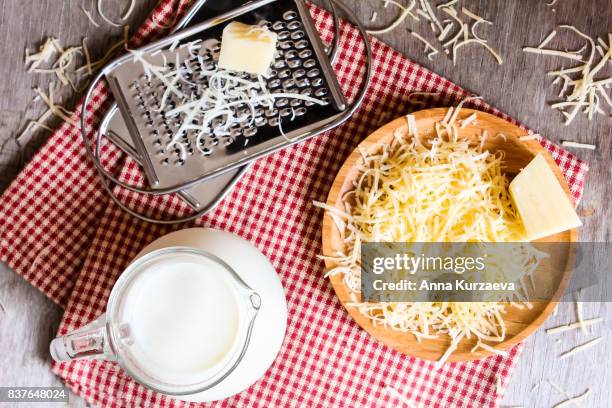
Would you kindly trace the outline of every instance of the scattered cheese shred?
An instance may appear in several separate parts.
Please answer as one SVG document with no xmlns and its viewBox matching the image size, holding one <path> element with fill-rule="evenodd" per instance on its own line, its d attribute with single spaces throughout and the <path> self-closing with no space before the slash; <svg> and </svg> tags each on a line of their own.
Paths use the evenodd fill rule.
<svg viewBox="0 0 612 408">
<path fill-rule="evenodd" d="M 541 49 L 542 48 L 546 45 L 555 37 L 557 33 L 556 30 L 554 30 L 549 33 L 549 34 L 540 44 L 537 48 Z"/>
<path fill-rule="evenodd" d="M 564 146 L 569 147 L 587 149 L 591 150 L 595 150 L 597 145 L 582 143 L 571 141 L 563 140 L 561 144 Z"/>
<path fill-rule="evenodd" d="M 84 80 L 104 66 L 113 56 L 117 49 L 126 46 L 130 27 L 124 26 L 124 38 L 112 46 L 102 58 L 93 62 L 84 37 L 80 46 L 63 47 L 55 37 L 48 37 L 40 47 L 38 52 L 31 54 L 26 48 L 25 62 L 28 72 L 42 74 L 54 74 L 63 85 L 69 85 L 74 91 L 82 91 L 88 84 Z M 53 91 L 53 86 L 49 86 L 48 95 L 39 88 L 33 88 L 39 98 L 47 105 L 47 110 L 36 120 L 29 120 L 23 128 L 17 139 L 22 140 L 35 129 L 40 128 L 52 131 L 45 123 L 51 116 L 55 115 L 72 124 L 76 123 L 70 111 L 55 102 Z M 84 59 L 84 65 L 79 66 L 79 61 Z M 84 81 L 85 82 L 82 87 L 77 86 Z"/>
<path fill-rule="evenodd" d="M 97 11 L 101 18 L 107 23 L 115 27 L 121 27 L 121 24 L 116 23 L 114 22 L 105 15 L 102 10 L 102 2 L 105 0 L 97 0 Z"/>
<path fill-rule="evenodd" d="M 585 350 L 589 348 L 594 346 L 602 341 L 603 339 L 602 337 L 598 337 L 596 338 L 591 340 L 585 343 L 575 347 L 566 352 L 565 352 L 560 355 L 560 359 L 563 359 Z"/>
<path fill-rule="evenodd" d="M 82 40 L 82 47 L 86 61 L 86 65 L 89 76 L 93 74 L 93 71 L 91 63 L 91 57 L 88 49 L 86 45 L 86 40 L 84 37 Z"/>
<path fill-rule="evenodd" d="M 523 141 L 538 140 L 538 141 L 542 139 L 541 135 L 537 134 L 531 134 L 527 135 L 521 136 L 519 138 L 519 141 Z"/>
<path fill-rule="evenodd" d="M 63 51 L 61 47 L 58 43 L 56 39 L 52 37 L 48 37 L 44 43 L 39 47 L 39 52 L 32 54 L 26 49 L 25 64 L 28 65 L 28 72 L 32 72 L 39 68 L 43 63 L 48 63 L 53 56 L 57 53 Z"/>
<path fill-rule="evenodd" d="M 447 23 L 442 31 L 438 36 L 437 39 L 441 42 L 445 40 L 447 36 L 451 31 L 453 27 L 453 24 L 451 23 Z"/>
<path fill-rule="evenodd" d="M 34 54 L 29 54 L 26 49 L 25 63 L 28 65 L 28 72 L 43 74 L 54 74 L 60 81 L 64 85 L 69 85 L 75 91 L 81 91 L 87 86 L 86 82 L 82 87 L 77 86 L 83 81 L 84 76 L 90 76 L 104 66 L 113 57 L 114 53 L 118 48 L 127 44 L 127 40 L 129 27 L 124 26 L 124 39 L 113 45 L 101 59 L 93 62 L 84 38 L 81 46 L 72 46 L 64 48 L 56 38 L 49 37 L 41 47 L 39 52 Z M 85 64 L 81 66 L 77 65 L 84 59 Z M 42 67 L 43 63 L 48 67 Z"/>
<path fill-rule="evenodd" d="M 49 93 L 48 95 L 38 87 L 34 87 L 34 91 L 39 94 L 41 98 L 45 103 L 53 114 L 57 116 L 63 120 L 73 125 L 77 125 L 77 120 L 73 116 L 73 112 L 71 112 L 62 106 L 55 103 L 53 97 L 53 87 L 49 85 Z"/>
<path fill-rule="evenodd" d="M 582 56 L 578 54 L 556 50 L 550 49 L 528 47 L 524 47 L 523 50 L 525 52 L 538 54 L 545 55 L 550 55 L 562 57 L 572 60 L 582 61 Z"/>
<path fill-rule="evenodd" d="M 580 288 L 576 294 L 576 312 L 577 318 L 581 332 L 584 334 L 588 334 L 588 330 L 586 326 L 584 325 L 583 312 L 583 304 L 582 299 L 584 291 L 584 288 Z"/>
<path fill-rule="evenodd" d="M 591 392 L 591 388 L 588 388 L 584 393 L 578 396 L 572 398 L 568 398 L 568 399 L 560 403 L 555 405 L 553 408 L 561 408 L 566 407 L 571 405 L 575 405 L 583 401 L 589 396 Z"/>
<path fill-rule="evenodd" d="M 449 47 L 452 51 L 453 63 L 456 64 L 457 53 L 460 48 L 468 44 L 478 44 L 482 46 L 493 55 L 499 65 L 503 63 L 502 59 L 496 51 L 492 47 L 487 44 L 485 40 L 476 35 L 475 30 L 477 24 L 485 22 L 492 25 L 492 22 L 486 20 L 464 8 L 463 13 L 474 20 L 471 30 L 459 17 L 458 14 L 454 8 L 442 8 L 443 11 L 456 21 L 459 29 L 453 38 L 445 43 L 444 44 L 445 47 Z M 470 33 L 473 37 L 470 38 Z M 459 41 L 461 37 L 463 40 Z"/>
<path fill-rule="evenodd" d="M 391 0 L 385 0 L 385 5 L 392 4 L 402 10 L 402 11 L 398 18 L 385 28 L 377 29 L 366 30 L 367 33 L 374 35 L 384 34 L 391 31 L 401 24 L 409 15 L 414 19 L 418 21 L 418 17 L 411 13 L 416 3 L 415 4 L 415 0 L 412 0 L 410 4 L 405 7 L 395 1 Z"/>
<path fill-rule="evenodd" d="M 443 28 L 439 20 L 434 13 L 428 0 L 419 0 L 420 2 L 421 8 L 429 15 L 430 19 L 432 22 L 432 26 L 435 27 L 433 30 L 435 33 L 435 28 L 437 28 L 441 33 L 443 30 Z"/>
<path fill-rule="evenodd" d="M 503 61 L 500 55 L 491 47 L 482 40 L 475 38 L 471 38 L 473 39 L 468 39 L 461 42 L 453 46 L 453 62 L 456 63 L 456 57 L 458 49 L 463 46 L 472 43 L 479 44 L 486 48 L 496 60 L 499 65 L 503 65 Z"/>
<path fill-rule="evenodd" d="M 53 115 L 53 113 L 51 110 L 47 109 L 38 119 L 34 120 L 29 120 L 21 133 L 17 136 L 16 140 L 19 142 L 23 142 L 26 135 L 30 133 L 37 128 L 41 128 L 51 132 L 54 130 L 44 124 L 47 119 Z"/>
<path fill-rule="evenodd" d="M 136 1 L 134 0 L 130 0 L 130 2 L 125 12 L 122 14 L 121 19 L 123 21 L 127 20 L 132 13 L 134 9 Z"/>
<path fill-rule="evenodd" d="M 452 0 L 446 3 L 443 3 L 439 5 L 436 6 L 437 9 L 445 8 L 449 8 L 455 5 L 458 1 L 459 0 Z"/>
<path fill-rule="evenodd" d="M 461 121 L 460 128 L 463 129 L 469 125 L 470 124 L 476 121 L 477 117 L 477 113 L 473 113 Z"/>
<path fill-rule="evenodd" d="M 411 0 L 408 5 L 404 6 L 394 0 L 383 0 L 384 6 L 391 4 L 400 9 L 402 13 L 388 26 L 383 28 L 366 30 L 370 34 L 382 34 L 387 33 L 398 27 L 409 16 L 415 21 L 419 21 L 421 17 L 428 21 L 432 32 L 442 45 L 445 54 L 453 54 L 453 61 L 456 65 L 456 54 L 459 49 L 468 44 L 479 44 L 492 54 L 499 64 L 504 63 L 499 55 L 486 41 L 477 34 L 477 28 L 479 24 L 493 25 L 492 21 L 487 20 L 462 6 L 461 12 L 472 21 L 470 25 L 462 21 L 455 7 L 457 0 L 453 0 L 436 6 L 436 9 L 450 15 L 453 21 L 446 19 L 441 21 L 434 11 L 429 0 L 418 0 L 418 7 L 415 12 L 416 0 Z M 439 53 L 437 48 L 420 34 L 410 30 L 409 31 L 418 39 L 425 44 L 425 52 L 430 60 Z M 455 27 L 459 28 L 451 40 L 446 40 Z M 375 20 L 376 12 L 374 12 L 371 22 Z"/>
<path fill-rule="evenodd" d="M 457 335 L 459 336 L 453 338 L 450 345 L 445 352 L 435 364 L 434 367 L 435 369 L 439 369 L 450 357 L 453 352 L 457 349 L 458 345 L 462 339 L 464 335 L 462 332 L 461 334 Z"/>
<path fill-rule="evenodd" d="M 550 335 L 559 333 L 580 328 L 582 324 L 579 322 L 574 322 L 576 323 L 571 323 L 564 325 L 546 329 L 545 332 Z M 590 326 L 602 322 L 603 318 L 600 317 L 581 321 L 584 326 Z"/>
<path fill-rule="evenodd" d="M 411 30 L 410 34 L 422 42 L 425 46 L 425 52 L 427 53 L 428 50 L 432 50 L 427 54 L 428 59 L 432 59 L 439 51 L 424 38 L 419 34 Z"/>
<path fill-rule="evenodd" d="M 472 352 L 473 352 L 479 348 L 481 348 L 488 351 L 501 356 L 506 357 L 508 356 L 508 352 L 503 350 L 499 350 L 484 343 L 480 341 L 480 338 L 476 345 L 472 350 Z"/>
<path fill-rule="evenodd" d="M 551 32 L 537 48 L 529 47 L 524 48 L 524 52 L 546 55 L 556 56 L 583 63 L 577 66 L 548 72 L 547 75 L 555 77 L 553 81 L 554 84 L 562 82 L 562 87 L 558 97 L 563 97 L 565 101 L 552 104 L 552 109 L 560 109 L 565 119 L 565 125 L 569 125 L 581 110 L 587 115 L 588 120 L 592 120 L 595 115 L 605 113 L 600 103 L 602 99 L 612 110 L 612 101 L 607 90 L 601 86 L 607 86 L 612 83 L 612 78 L 606 77 L 599 79 L 595 78 L 603 68 L 606 63 L 612 61 L 612 52 L 601 37 L 597 37 L 597 46 L 595 40 L 573 26 L 561 24 L 558 28 L 573 32 L 586 41 L 582 48 L 575 51 L 548 49 L 543 48 L 556 35 L 556 31 Z M 612 45 L 612 34 L 608 33 L 608 42 Z M 599 61 L 595 61 L 596 53 L 600 57 Z M 588 50 L 588 55 L 582 55 Z M 577 76 L 572 79 L 572 75 Z"/>
<path fill-rule="evenodd" d="M 416 141 L 419 137 L 418 128 L 417 130 L 416 121 L 414 115 L 410 114 L 409 113 L 406 117 L 408 125 L 408 134 L 413 137 L 414 137 Z"/>
<path fill-rule="evenodd" d="M 86 10 L 83 5 L 81 5 L 81 9 L 88 19 L 95 27 L 99 28 L 100 26 L 95 20 L 89 11 Z"/>
<path fill-rule="evenodd" d="M 479 96 L 471 96 L 461 100 L 458 105 L 454 108 L 454 112 L 452 107 L 448 110 L 453 112 L 448 121 L 448 125 L 453 125 L 461 109 L 465 103 L 474 100 L 479 99 L 483 99 Z"/>
</svg>

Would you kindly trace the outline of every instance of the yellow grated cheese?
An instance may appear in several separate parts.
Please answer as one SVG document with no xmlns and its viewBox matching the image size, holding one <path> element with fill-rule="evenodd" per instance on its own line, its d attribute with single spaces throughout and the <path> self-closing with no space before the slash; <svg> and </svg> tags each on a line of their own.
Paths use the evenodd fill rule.
<svg viewBox="0 0 612 408">
<path fill-rule="evenodd" d="M 525 240 L 523 226 L 508 194 L 508 181 L 502 171 L 502 158 L 456 137 L 453 125 L 436 124 L 437 137 L 426 143 L 420 142 L 414 116 L 406 114 L 407 128 L 400 128 L 402 134 L 394 135 L 392 142 L 377 153 L 368 155 L 360 150 L 362 161 L 359 165 L 360 174 L 343 202 L 344 210 L 318 202 L 313 205 L 324 209 L 338 228 L 345 246 L 343 253 L 325 259 L 334 261 L 337 266 L 327 271 L 326 276 L 339 275 L 351 292 L 360 293 L 360 242 L 513 242 Z M 350 307 L 355 307 L 375 324 L 389 329 L 413 334 L 418 341 L 432 336 L 449 335 L 451 344 L 437 364 L 437 368 L 447 360 L 463 338 L 480 340 L 482 349 L 493 348 L 483 342 L 502 342 L 506 335 L 506 327 L 502 315 L 506 309 L 504 303 L 488 302 L 474 302 L 362 303 L 352 302 Z M 508 274 L 502 280 L 522 281 L 535 269 L 542 255 L 535 253 L 526 246 L 512 256 L 515 271 L 502 268 L 494 273 Z M 513 303 L 522 307 L 532 307 L 527 303 Z M 524 299 L 526 291 L 521 291 L 520 299 Z M 458 105 L 453 112 L 460 110 Z"/>
</svg>

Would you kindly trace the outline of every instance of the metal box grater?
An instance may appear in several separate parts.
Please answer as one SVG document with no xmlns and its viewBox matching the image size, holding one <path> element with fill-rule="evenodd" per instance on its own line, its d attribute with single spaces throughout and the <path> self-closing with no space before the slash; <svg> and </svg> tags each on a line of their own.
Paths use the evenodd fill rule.
<svg viewBox="0 0 612 408">
<path fill-rule="evenodd" d="M 189 85 L 184 94 L 191 92 L 192 99 L 198 97 L 198 93 L 210 87 L 206 73 L 215 70 L 222 30 L 229 21 L 236 20 L 249 24 L 264 24 L 278 34 L 277 53 L 267 78 L 259 78 L 246 74 L 236 74 L 237 80 L 256 81 L 263 80 L 270 93 L 297 93 L 317 98 L 317 103 L 294 98 L 276 97 L 272 104 L 240 112 L 250 119 L 234 125 L 225 134 L 199 132 L 197 140 L 192 132 L 186 131 L 176 140 L 177 132 L 186 119 L 194 119 L 183 113 L 171 118 L 167 111 L 185 102 L 174 95 L 163 97 L 166 85 L 156 76 L 146 72 L 144 65 L 130 53 L 114 61 L 101 72 L 89 88 L 83 105 L 85 110 L 92 89 L 102 77 L 107 79 L 118 106 L 122 121 L 117 118 L 117 109 L 111 109 L 98 132 L 98 140 L 103 133 L 140 162 L 150 186 L 144 189 L 126 185 L 104 171 L 97 161 L 97 154 L 88 148 L 101 174 L 111 181 L 131 190 L 145 193 L 162 194 L 177 192 L 201 214 L 238 179 L 246 164 L 257 158 L 313 136 L 338 125 L 348 118 L 364 97 L 370 74 L 367 68 L 366 85 L 354 104 L 348 107 L 331 68 L 328 57 L 315 29 L 303 0 L 252 1 L 212 19 L 207 20 L 140 49 L 136 51 L 152 68 L 168 61 L 175 61 L 188 70 L 187 78 L 193 86 Z M 184 27 L 205 1 L 199 1 L 178 27 Z M 195 56 L 191 48 L 194 40 L 201 44 Z M 369 46 L 367 42 L 367 61 L 369 69 Z M 170 145 L 174 137 L 177 143 Z M 346 11 L 346 7 L 335 2 Z"/>
<path fill-rule="evenodd" d="M 177 194 L 194 210 L 200 212 L 205 212 L 213 208 L 231 189 L 249 167 L 248 163 L 247 165 L 231 170 L 209 180 L 197 184 L 187 189 L 178 191 Z M 139 163 L 141 163 L 141 159 L 138 153 L 133 146 L 125 122 L 116 105 L 114 105 L 109 110 L 103 119 L 100 125 L 100 132 Z"/>
</svg>

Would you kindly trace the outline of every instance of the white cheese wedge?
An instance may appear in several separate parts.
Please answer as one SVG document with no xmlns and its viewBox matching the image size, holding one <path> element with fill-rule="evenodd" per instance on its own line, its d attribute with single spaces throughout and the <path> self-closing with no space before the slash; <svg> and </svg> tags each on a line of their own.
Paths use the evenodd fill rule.
<svg viewBox="0 0 612 408">
<path fill-rule="evenodd" d="M 538 154 L 514 179 L 510 184 L 509 189 L 512 198 L 524 225 L 527 239 L 531 241 L 577 227 L 582 225 L 572 203 L 565 193 L 552 170 L 542 155 Z"/>
<path fill-rule="evenodd" d="M 274 58 L 277 39 L 277 34 L 269 30 L 265 27 L 248 25 L 238 22 L 231 22 L 224 28 L 222 38 L 221 47 L 218 64 L 219 68 L 235 71 L 244 71 L 252 74 L 265 75 Z"/>
</svg>

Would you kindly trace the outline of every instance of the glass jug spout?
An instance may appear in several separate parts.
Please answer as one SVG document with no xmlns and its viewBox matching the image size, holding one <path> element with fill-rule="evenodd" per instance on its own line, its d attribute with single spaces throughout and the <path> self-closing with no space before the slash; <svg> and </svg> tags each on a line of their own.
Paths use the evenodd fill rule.
<svg viewBox="0 0 612 408">
<path fill-rule="evenodd" d="M 97 319 L 79 329 L 60 337 L 55 338 L 50 345 L 50 352 L 52 357 L 55 361 L 62 362 L 78 359 L 100 359 L 115 360 L 115 354 L 110 343 L 108 330 L 106 322 L 106 315 L 104 314 Z"/>
</svg>

